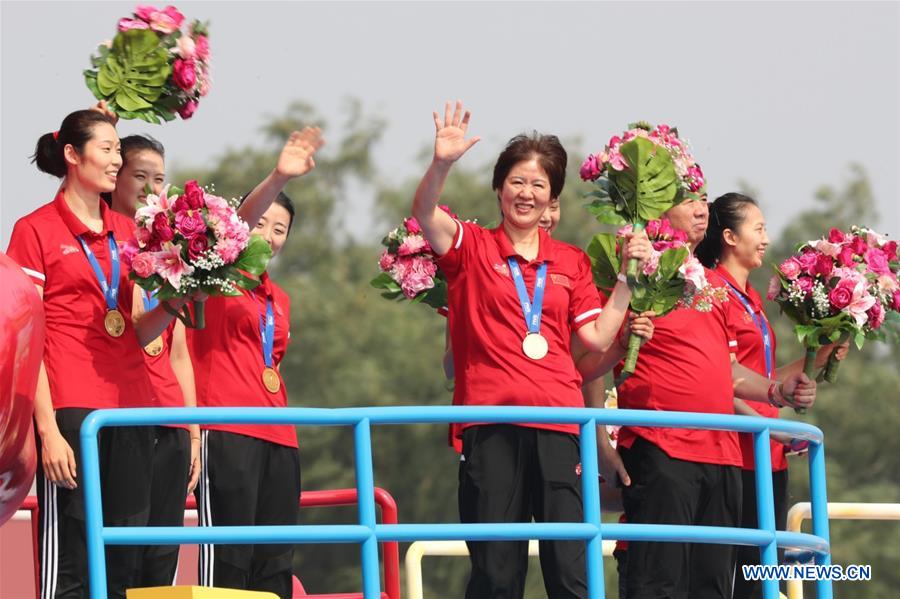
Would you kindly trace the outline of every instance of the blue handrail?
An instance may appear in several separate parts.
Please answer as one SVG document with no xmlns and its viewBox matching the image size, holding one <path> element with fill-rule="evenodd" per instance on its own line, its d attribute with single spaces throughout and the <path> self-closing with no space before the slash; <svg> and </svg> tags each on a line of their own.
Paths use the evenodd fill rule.
<svg viewBox="0 0 900 599">
<path fill-rule="evenodd" d="M 380 598 L 377 542 L 451 539 L 486 540 L 569 539 L 586 541 L 588 594 L 591 599 L 602 599 L 605 594 L 601 551 L 603 538 L 637 541 L 693 542 L 760 546 L 762 565 L 777 565 L 777 546 L 812 551 L 818 565 L 830 565 L 830 558 L 823 434 L 817 427 L 798 422 L 745 416 L 656 411 L 555 408 L 430 406 L 329 409 L 313 408 L 158 408 L 98 410 L 87 416 L 81 430 L 90 588 L 93 599 L 107 596 L 104 553 L 104 545 L 214 543 L 360 543 L 361 549 L 363 594 L 366 599 Z M 103 426 L 183 424 L 248 424 L 341 425 L 354 427 L 359 523 L 354 525 L 175 527 L 105 527 L 102 520 L 97 434 Z M 376 524 L 371 443 L 372 424 L 449 423 L 454 422 L 501 423 L 559 423 L 580 425 L 584 523 Z M 601 523 L 596 430 L 597 425 L 619 425 L 729 430 L 754 434 L 759 529 L 698 526 Z M 775 525 L 769 443 L 770 429 L 810 441 L 809 460 L 813 534 L 776 532 Z M 778 599 L 778 581 L 763 581 L 764 599 Z M 817 597 L 832 599 L 832 586 L 829 580 L 818 580 Z"/>
</svg>

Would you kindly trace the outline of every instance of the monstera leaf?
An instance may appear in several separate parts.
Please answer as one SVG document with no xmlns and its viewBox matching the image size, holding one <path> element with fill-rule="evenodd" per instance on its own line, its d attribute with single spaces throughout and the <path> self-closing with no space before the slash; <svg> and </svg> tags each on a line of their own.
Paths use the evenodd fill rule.
<svg viewBox="0 0 900 599">
<path fill-rule="evenodd" d="M 637 137 L 622 145 L 620 151 L 630 167 L 621 171 L 610 171 L 611 188 L 610 194 L 620 207 L 624 217 L 630 222 L 635 223 L 658 219 L 680 199 L 679 182 L 671 156 L 665 149 L 642 137 Z M 612 194 L 612 187 L 616 193 Z"/>
<path fill-rule="evenodd" d="M 153 108 L 154 104 L 163 94 L 165 84 L 172 70 L 168 63 L 168 51 L 159 42 L 159 38 L 152 30 L 129 30 L 116 34 L 112 48 L 106 55 L 95 76 L 89 71 L 85 71 L 86 83 L 96 96 L 99 91 L 101 99 L 107 99 L 114 111 L 124 113 L 136 113 Z"/>
</svg>

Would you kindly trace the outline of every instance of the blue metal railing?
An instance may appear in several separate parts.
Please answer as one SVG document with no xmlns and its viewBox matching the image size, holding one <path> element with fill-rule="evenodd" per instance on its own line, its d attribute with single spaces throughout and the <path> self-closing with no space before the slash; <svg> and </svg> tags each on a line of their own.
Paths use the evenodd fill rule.
<svg viewBox="0 0 900 599">
<path fill-rule="evenodd" d="M 811 425 L 784 420 L 729 415 L 631 410 L 504 407 L 384 407 L 335 409 L 301 408 L 187 408 L 98 410 L 86 417 L 81 430 L 90 586 L 92 599 L 106 598 L 104 546 L 209 543 L 360 543 L 364 598 L 380 598 L 378 542 L 456 539 L 481 540 L 569 539 L 586 541 L 588 594 L 591 599 L 602 599 L 605 593 L 602 560 L 602 539 L 754 545 L 760 547 L 762 565 L 777 565 L 777 546 L 813 551 L 818 565 L 830 565 L 830 554 L 823 435 L 819 429 Z M 287 424 L 354 427 L 359 524 L 351 525 L 240 526 L 195 528 L 169 527 L 103 527 L 97 437 L 103 426 L 186 424 Z M 580 425 L 584 523 L 376 524 L 370 426 L 380 424 L 447 423 L 453 422 L 504 423 L 559 423 Z M 713 429 L 753 433 L 759 529 L 700 526 L 602 523 L 597 462 L 597 425 L 615 425 Z M 810 441 L 809 460 L 813 534 L 775 531 L 769 440 L 770 429 Z M 778 598 L 778 580 L 763 581 L 764 599 Z M 818 580 L 817 595 L 820 599 L 832 599 L 831 581 Z"/>
</svg>

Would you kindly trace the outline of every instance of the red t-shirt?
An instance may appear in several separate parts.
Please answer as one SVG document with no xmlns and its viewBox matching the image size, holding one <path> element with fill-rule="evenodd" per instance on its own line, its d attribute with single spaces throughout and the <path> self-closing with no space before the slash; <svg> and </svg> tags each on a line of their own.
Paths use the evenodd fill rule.
<svg viewBox="0 0 900 599">
<path fill-rule="evenodd" d="M 439 259 L 439 264 L 448 281 L 448 304 L 453 307 L 448 317 L 454 361 L 455 383 L 453 403 L 457 405 L 584 407 L 580 388 L 582 380 L 571 357 L 570 346 L 573 331 L 595 320 L 602 310 L 603 302 L 593 283 L 589 258 L 578 248 L 553 239 L 543 230 L 539 231 L 539 250 L 535 260 L 527 261 L 517 254 L 502 227 L 490 231 L 467 221 L 458 224 L 451 249 Z M 542 360 L 532 360 L 523 353 L 522 342 L 528 330 L 507 261 L 507 257 L 515 257 L 521 268 L 529 298 L 533 297 L 537 269 L 543 261 L 548 264 L 540 332 L 548 340 L 549 352 Z M 527 424 L 534 427 L 578 434 L 578 426 L 559 424 Z"/>
<path fill-rule="evenodd" d="M 761 298 L 748 282 L 745 293 L 741 293 L 739 285 L 725 268 L 720 265 L 715 270 L 729 285 L 730 302 L 728 302 L 729 320 L 733 327 L 733 333 L 737 341 L 736 359 L 740 364 L 764 376 L 771 378 L 772 373 L 766 373 L 765 345 L 757 322 L 763 323 L 767 328 L 771 343 L 772 369 L 775 369 L 774 358 L 776 347 L 775 335 L 765 315 Z M 739 438 L 744 470 L 755 470 L 752 434 L 740 433 Z M 771 441 L 771 459 L 773 471 L 781 471 L 788 467 L 783 444 L 776 441 Z M 766 403 L 753 401 L 745 402 L 763 417 L 779 418 L 779 409 Z M 741 300 L 741 296 L 748 301 L 753 311 L 752 316 Z"/>
<path fill-rule="evenodd" d="M 43 358 L 48 376 L 53 408 L 94 408 L 145 407 L 158 405 L 140 355 L 141 351 L 131 319 L 133 284 L 128 278 L 129 271 L 121 261 L 117 305 L 125 320 L 124 333 L 118 338 L 110 336 L 104 329 L 104 318 L 108 310 L 100 284 L 77 238 L 81 236 L 94 254 L 106 277 L 112 272 L 108 236 L 111 231 L 120 248 L 131 236 L 135 226 L 131 220 L 109 209 L 103 201 L 99 202 L 104 229 L 96 234 L 77 218 L 68 206 L 61 188 L 55 199 L 17 221 L 14 227 L 7 252 L 22 268 L 35 284 L 42 287 L 46 321 L 46 334 Z"/>
<path fill-rule="evenodd" d="M 734 414 L 731 356 L 736 344 L 732 327 L 728 321 L 729 311 L 724 302 L 715 300 L 709 313 L 681 305 L 666 315 L 654 320 L 655 329 L 652 339 L 641 348 L 635 373 L 618 387 L 618 404 L 619 408 L 728 414 Z M 741 466 L 742 460 L 736 433 L 724 431 L 646 427 L 622 427 L 619 433 L 619 445 L 629 448 L 638 435 L 656 445 L 672 458 L 696 462 Z M 707 269 L 706 274 L 710 284 L 722 288 L 725 284 L 714 272 Z"/>
<path fill-rule="evenodd" d="M 185 407 L 183 392 L 171 364 L 171 348 L 176 320 L 173 321 L 160 336 L 163 344 L 163 351 L 154 357 L 142 350 L 144 360 L 150 380 L 156 395 L 159 407 Z M 188 425 L 168 425 L 177 428 L 188 428 Z"/>
<path fill-rule="evenodd" d="M 277 368 L 285 354 L 290 334 L 290 300 L 288 295 L 264 274 L 260 285 L 252 291 L 242 291 L 241 296 L 227 297 L 219 296 L 210 298 L 205 305 L 206 328 L 202 330 L 188 329 L 188 343 L 193 361 L 197 394 L 197 405 L 203 407 L 287 407 L 287 396 L 284 382 Z M 204 429 L 232 432 L 291 447 L 298 447 L 296 429 L 289 425 L 248 425 L 202 425 Z M 272 359 L 281 384 L 277 393 L 268 392 L 261 377 L 265 366 L 259 323 L 266 313 L 266 299 L 269 294 L 272 298 L 275 329 Z"/>
</svg>

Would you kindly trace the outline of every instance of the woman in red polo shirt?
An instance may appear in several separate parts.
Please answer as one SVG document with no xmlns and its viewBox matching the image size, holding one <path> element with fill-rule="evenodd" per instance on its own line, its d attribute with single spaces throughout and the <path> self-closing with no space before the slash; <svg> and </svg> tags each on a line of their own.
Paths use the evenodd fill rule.
<svg viewBox="0 0 900 599">
<path fill-rule="evenodd" d="M 37 143 L 34 159 L 39 169 L 63 180 L 55 199 L 16 222 L 7 252 L 33 280 L 45 305 L 46 334 L 41 371 L 35 398 L 35 424 L 39 439 L 38 497 L 42 516 L 39 524 L 42 597 L 87 597 L 87 565 L 85 543 L 83 492 L 77 478 L 81 463 L 79 429 L 87 413 L 98 408 L 156 406 L 156 400 L 138 348 L 160 334 L 172 318 L 158 308 L 134 325 L 132 321 L 132 285 L 119 259 L 119 246 L 132 236 L 133 221 L 109 210 L 99 194 L 114 190 L 121 163 L 118 137 L 111 119 L 97 110 L 81 110 L 66 116 L 57 132 L 44 134 Z M 149 509 L 150 433 L 146 427 L 114 427 L 102 429 L 98 440 L 105 525 L 145 525 Z M 138 549 L 129 547 L 107 548 L 108 591 L 110 597 L 124 597 L 124 590 L 133 585 Z"/>
<path fill-rule="evenodd" d="M 152 428 L 153 442 L 149 526 L 183 526 L 185 498 L 173 490 L 183 487 L 187 495 L 192 492 L 197 483 L 200 471 L 200 434 L 198 425 L 158 426 Z M 143 348 L 143 358 L 160 407 L 196 406 L 193 369 L 187 347 L 184 324 L 174 318 L 164 332 Z M 132 219 L 139 203 L 145 202 L 148 186 L 155 193 L 160 193 L 165 181 L 164 146 L 149 136 L 133 135 L 120 139 L 122 164 L 119 171 L 115 190 L 109 195 L 112 210 Z M 151 545 L 143 548 L 137 576 L 137 587 L 151 587 L 170 585 L 174 583 L 178 560 L 179 545 Z M 134 286 L 134 311 L 137 318 L 152 310 L 159 302 L 138 286 Z"/>
<path fill-rule="evenodd" d="M 566 153 L 556 137 L 535 135 L 514 137 L 500 155 L 494 169 L 493 186 L 499 200 L 503 223 L 494 231 L 454 220 L 436 205 L 451 167 L 479 138 L 465 139 L 470 116 L 458 101 L 454 109 L 448 102 L 443 120 L 434 112 L 436 132 L 434 158 L 416 192 L 412 210 L 436 254 L 449 285 L 449 322 L 456 378 L 454 404 L 582 407 L 581 380 L 571 357 L 571 339 L 574 332 L 590 350 L 605 351 L 614 341 L 626 315 L 630 293 L 624 282 L 617 285 L 605 306 L 593 283 L 589 259 L 580 249 L 552 239 L 538 224 L 551 199 L 558 198 L 565 180 Z M 460 519 L 464 522 L 582 521 L 578 426 L 551 424 L 520 425 L 464 425 L 459 494 Z M 527 565 L 527 543 L 521 542 L 468 543 L 472 568 L 466 597 L 521 597 Z M 541 561 L 546 591 L 550 597 L 586 596 L 584 543 L 575 541 L 541 542 Z M 630 239 L 625 253 L 640 260 L 649 254 L 649 243 L 644 235 Z"/>
<path fill-rule="evenodd" d="M 739 363 L 768 378 L 783 379 L 790 373 L 802 371 L 803 359 L 776 370 L 775 363 L 776 339 L 763 308 L 762 299 L 749 282 L 750 273 L 761 266 L 769 242 L 764 215 L 754 199 L 738 193 L 727 193 L 716 199 L 709 207 L 709 225 L 705 239 L 697 248 L 696 255 L 705 267 L 714 269 L 727 285 L 730 300 L 726 305 L 733 328 L 732 332 L 737 343 L 736 358 Z M 785 530 L 788 505 L 788 465 L 785 455 L 791 441 L 789 437 L 772 433 L 771 458 L 776 524 L 779 530 Z M 739 434 L 742 465 L 742 527 L 757 528 L 756 484 L 752 435 Z M 762 597 L 762 582 L 745 580 L 740 569 L 744 565 L 760 563 L 759 548 L 742 546 L 737 548 L 737 565 L 734 583 L 734 598 Z M 737 396 L 734 400 L 735 411 L 740 414 L 778 418 L 779 408 L 766 403 L 745 401 Z M 834 346 L 828 345 L 817 353 L 817 368 L 823 367 Z M 839 353 L 841 360 L 846 353 L 845 346 Z"/>
<path fill-rule="evenodd" d="M 213 297 L 206 303 L 206 329 L 189 332 L 188 341 L 194 365 L 198 405 L 206 407 L 287 407 L 287 394 L 279 368 L 290 337 L 290 297 L 264 273 L 260 286 L 236 297 Z M 300 467 L 296 429 L 289 425 L 204 425 L 201 435 L 203 471 L 197 492 L 201 526 L 297 524 L 300 492 Z M 289 180 L 307 173 L 314 168 L 313 156 L 323 142 L 318 128 L 307 128 L 301 133 L 294 133 L 285 145 L 275 170 L 246 197 L 238 212 L 254 233 L 264 236 L 276 257 L 287 239 L 294 217 L 293 203 L 281 191 Z M 292 593 L 292 545 L 202 545 L 200 553 L 200 581 L 202 585 L 272 592 L 285 599 Z"/>
</svg>

